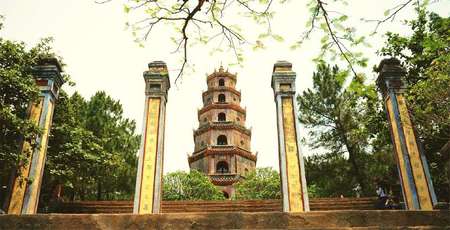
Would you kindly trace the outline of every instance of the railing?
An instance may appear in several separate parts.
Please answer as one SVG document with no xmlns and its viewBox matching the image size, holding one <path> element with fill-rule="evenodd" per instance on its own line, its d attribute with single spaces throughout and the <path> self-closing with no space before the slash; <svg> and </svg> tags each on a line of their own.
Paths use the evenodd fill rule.
<svg viewBox="0 0 450 230">
<path fill-rule="evenodd" d="M 231 173 L 223 173 L 219 174 L 215 173 L 217 174 L 210 174 L 208 175 L 211 180 L 213 183 L 226 184 L 230 184 L 236 182 L 240 179 L 240 175 L 239 174 Z"/>
</svg>

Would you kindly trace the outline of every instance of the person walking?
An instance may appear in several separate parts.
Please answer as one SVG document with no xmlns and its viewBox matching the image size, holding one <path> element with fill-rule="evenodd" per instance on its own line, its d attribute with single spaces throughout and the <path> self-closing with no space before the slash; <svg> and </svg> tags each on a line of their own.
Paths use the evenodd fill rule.
<svg viewBox="0 0 450 230">
<path fill-rule="evenodd" d="M 376 191 L 378 198 L 378 200 L 376 206 L 377 209 L 385 209 L 386 207 L 386 203 L 388 199 L 388 196 L 386 192 L 385 187 L 381 182 L 382 181 L 378 181 L 377 183 L 377 187 Z"/>
</svg>

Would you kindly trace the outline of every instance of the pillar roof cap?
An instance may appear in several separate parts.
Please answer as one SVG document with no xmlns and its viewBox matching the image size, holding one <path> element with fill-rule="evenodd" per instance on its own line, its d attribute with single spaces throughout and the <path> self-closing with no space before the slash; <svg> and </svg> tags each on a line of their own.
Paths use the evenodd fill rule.
<svg viewBox="0 0 450 230">
<path fill-rule="evenodd" d="M 57 67 L 57 68 L 59 72 L 63 72 L 61 63 L 59 62 L 57 58 L 53 57 L 45 57 L 43 58 L 39 58 L 37 62 L 37 65 L 42 66 L 49 66 L 49 65 Z"/>
<path fill-rule="evenodd" d="M 379 65 L 376 69 L 380 74 L 380 76 L 385 74 L 386 73 L 390 73 L 396 75 L 404 75 L 406 72 L 402 66 L 400 60 L 394 57 L 390 57 L 392 58 L 387 58 L 382 60 Z"/>
<path fill-rule="evenodd" d="M 291 71 L 292 69 L 292 63 L 289 62 L 284 60 L 281 60 L 277 61 L 274 65 L 273 72 L 276 72 L 278 68 L 279 69 L 287 70 Z"/>
<path fill-rule="evenodd" d="M 35 78 L 50 78 L 54 81 L 57 86 L 57 87 L 61 87 L 65 82 L 65 81 L 61 73 L 62 72 L 63 72 L 61 63 L 59 62 L 57 58 L 53 57 L 42 57 L 37 60 L 36 65 L 32 67 L 33 73 L 35 76 Z"/>
<path fill-rule="evenodd" d="M 153 61 L 148 64 L 148 70 L 146 71 L 144 71 L 144 77 L 155 78 L 168 77 L 168 71 L 166 63 L 162 61 Z"/>
<path fill-rule="evenodd" d="M 388 89 L 390 88 L 394 89 L 399 90 L 405 87 L 405 85 L 402 78 L 406 73 L 405 69 L 401 65 L 401 63 L 399 59 L 393 57 L 387 58 L 382 60 L 376 70 L 379 74 L 376 82 L 380 91 L 385 96 Z"/>
<path fill-rule="evenodd" d="M 154 61 L 149 63 L 148 62 L 148 66 L 149 70 L 150 68 L 159 67 L 167 67 L 165 62 L 161 61 Z"/>
</svg>

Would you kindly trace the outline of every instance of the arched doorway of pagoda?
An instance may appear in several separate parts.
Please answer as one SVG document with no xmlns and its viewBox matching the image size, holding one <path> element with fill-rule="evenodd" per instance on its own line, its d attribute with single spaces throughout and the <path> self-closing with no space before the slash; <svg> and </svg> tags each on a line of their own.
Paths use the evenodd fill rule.
<svg viewBox="0 0 450 230">
<path fill-rule="evenodd" d="M 219 137 L 218 135 L 217 141 L 217 145 L 227 145 L 227 137 L 224 135 L 220 135 Z"/>
<path fill-rule="evenodd" d="M 219 113 L 218 116 L 218 121 L 226 121 L 226 114 L 224 113 Z"/>
<path fill-rule="evenodd" d="M 216 166 L 216 172 L 218 173 L 222 173 L 222 174 L 231 172 L 229 170 L 229 168 L 228 163 L 225 161 L 219 161 Z"/>
<path fill-rule="evenodd" d="M 226 101 L 226 99 L 225 94 L 219 94 L 218 97 L 218 102 L 223 103 L 227 102 Z"/>
<path fill-rule="evenodd" d="M 225 80 L 224 79 L 220 79 L 219 82 L 219 86 L 225 86 Z"/>
</svg>

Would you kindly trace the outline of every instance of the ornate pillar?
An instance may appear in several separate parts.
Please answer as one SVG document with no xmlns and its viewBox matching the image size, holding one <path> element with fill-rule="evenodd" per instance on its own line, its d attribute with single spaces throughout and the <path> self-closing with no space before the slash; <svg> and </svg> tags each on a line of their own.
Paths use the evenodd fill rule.
<svg viewBox="0 0 450 230">
<path fill-rule="evenodd" d="M 303 158 L 299 146 L 299 126 L 297 118 L 297 112 L 294 105 L 295 95 L 295 82 L 296 74 L 292 70 L 292 64 L 285 61 L 279 61 L 274 65 L 272 77 L 272 87 L 274 92 L 277 114 L 278 141 L 279 151 L 280 175 L 281 179 L 283 203 L 283 212 L 302 212 L 309 211 L 309 204 Z"/>
<path fill-rule="evenodd" d="M 410 118 L 410 116 L 404 95 L 405 84 L 402 79 L 406 72 L 400 65 L 400 61 L 394 58 L 382 60 L 378 68 L 379 74 L 377 81 L 378 86 L 383 96 L 388 119 L 390 124 L 391 138 L 393 143 L 402 190 L 406 209 L 411 210 L 432 210 L 433 206 L 436 202 L 436 198 L 433 187 L 426 159 Z"/>
<path fill-rule="evenodd" d="M 148 64 L 148 70 L 143 73 L 146 86 L 145 91 L 145 105 L 142 138 L 139 156 L 133 212 L 136 214 L 160 213 L 160 209 L 162 185 L 164 144 L 165 117 L 167 97 L 167 93 L 170 87 L 169 77 L 167 67 L 165 63 L 161 61 L 156 61 Z"/>
<path fill-rule="evenodd" d="M 59 89 L 64 82 L 61 75 L 62 69 L 57 59 L 52 58 L 42 59 L 37 66 L 33 67 L 33 74 L 36 80 L 36 83 L 40 90 L 40 95 L 39 99 L 36 103 L 32 103 L 29 108 L 29 118 L 42 129 L 42 134 L 32 141 L 36 147 L 32 149 L 32 143 L 25 141 L 22 145 L 22 155 L 27 156 L 26 165 L 21 166 L 19 170 L 20 176 L 15 176 L 12 185 L 7 210 L 8 214 L 35 214 L 38 206 L 40 190 L 46 157 L 48 139 L 51 126 L 55 102 L 58 97 Z"/>
</svg>

